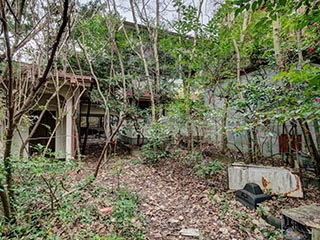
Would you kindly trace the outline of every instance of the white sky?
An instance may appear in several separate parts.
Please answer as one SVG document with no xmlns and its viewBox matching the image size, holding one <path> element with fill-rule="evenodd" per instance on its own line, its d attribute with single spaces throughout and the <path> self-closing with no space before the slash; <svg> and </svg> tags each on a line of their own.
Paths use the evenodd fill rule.
<svg viewBox="0 0 320 240">
<path fill-rule="evenodd" d="M 173 6 L 173 0 L 161 0 L 160 3 L 160 14 L 162 22 L 171 22 L 177 18 L 177 14 Z M 213 14 L 214 10 L 224 0 L 203 0 L 202 12 L 201 17 L 201 22 L 207 23 Z M 132 16 L 130 9 L 130 4 L 129 0 L 113 0 L 116 2 L 117 8 L 120 13 L 126 20 L 131 22 L 133 21 Z M 148 13 L 148 17 L 153 18 L 155 15 L 154 11 L 155 7 L 155 0 L 144 0 L 147 5 L 146 9 Z M 190 4 L 198 8 L 199 4 L 199 0 L 185 0 L 185 5 Z M 82 3 L 86 3 L 90 1 L 89 0 L 78 0 Z M 101 2 L 105 1 L 107 0 L 103 0 Z"/>
</svg>

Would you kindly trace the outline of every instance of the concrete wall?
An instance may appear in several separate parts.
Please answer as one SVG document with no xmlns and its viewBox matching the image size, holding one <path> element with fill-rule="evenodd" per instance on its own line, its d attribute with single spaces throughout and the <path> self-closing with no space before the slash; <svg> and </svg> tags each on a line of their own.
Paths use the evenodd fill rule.
<svg viewBox="0 0 320 240">
<path fill-rule="evenodd" d="M 20 149 L 22 145 L 22 142 L 26 140 L 28 136 L 29 132 L 29 128 L 28 127 L 26 124 L 23 123 L 19 126 L 18 131 L 15 132 L 12 145 L 12 154 L 17 155 L 17 157 L 20 153 Z M 0 125 L 0 158 L 1 156 L 2 158 L 5 145 L 4 140 L 5 129 L 4 129 L 3 125 Z M 23 153 L 26 157 L 27 153 L 28 155 L 29 145 L 27 144 Z"/>
<path fill-rule="evenodd" d="M 25 142 L 28 137 L 29 133 L 29 126 L 26 125 L 28 124 L 22 123 L 18 128 L 14 135 L 12 147 L 12 153 L 18 156 L 20 152 L 20 148 L 21 148 L 23 142 Z M 24 156 L 28 155 L 29 149 L 29 144 L 27 144 L 24 149 L 23 154 Z"/>
<path fill-rule="evenodd" d="M 236 151 L 239 149 L 245 153 L 248 151 L 246 130 L 237 130 L 238 127 L 242 128 L 245 124 L 242 114 L 237 113 L 231 108 L 229 108 L 227 123 L 227 129 L 228 147 Z M 208 89 L 208 93 L 205 100 L 207 104 L 212 108 L 213 114 L 211 120 L 211 127 L 207 134 L 209 136 L 207 140 L 219 145 L 221 144 L 222 124 L 221 120 L 222 118 L 224 103 L 224 99 L 219 96 L 224 93 L 216 89 L 215 95 L 212 94 L 211 89 Z M 279 142 L 278 138 L 283 132 L 283 126 L 275 123 L 270 123 L 267 125 L 260 124 L 257 128 L 257 134 L 261 152 L 267 157 L 279 153 Z M 254 72 L 241 77 L 241 82 L 244 83 L 258 74 L 262 74 L 266 76 L 266 81 L 272 81 L 272 77 L 276 72 L 269 70 L 261 70 L 261 73 Z M 301 128 L 298 123 L 297 130 L 297 134 L 302 136 L 302 151 L 306 153 L 307 149 Z M 313 125 L 309 124 L 314 141 L 315 139 L 315 131 Z M 289 131 L 291 127 L 289 123 L 285 123 Z M 224 87 L 223 83 L 221 87 Z"/>
</svg>

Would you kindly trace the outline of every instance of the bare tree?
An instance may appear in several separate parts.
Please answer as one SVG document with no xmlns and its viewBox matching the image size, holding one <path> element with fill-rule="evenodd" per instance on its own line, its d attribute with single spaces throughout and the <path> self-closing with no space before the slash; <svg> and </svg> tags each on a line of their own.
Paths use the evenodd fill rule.
<svg viewBox="0 0 320 240">
<path fill-rule="evenodd" d="M 0 63 L 5 61 L 4 65 L 5 67 L 0 79 L 1 84 L 5 90 L 6 100 L 5 109 L 6 107 L 6 116 L 4 140 L 5 141 L 3 154 L 2 158 L 5 171 L 6 183 L 0 182 L 0 195 L 3 207 L 4 216 L 8 220 L 12 217 L 10 200 L 14 198 L 13 187 L 13 170 L 11 157 L 12 153 L 12 144 L 14 135 L 23 117 L 32 107 L 35 100 L 39 97 L 47 80 L 48 75 L 54 62 L 69 21 L 71 9 L 71 5 L 69 0 L 65 0 L 58 4 L 53 5 L 51 1 L 44 2 L 36 1 L 25 1 L 27 0 L 16 1 L 0 0 L 0 20 L 2 24 L 1 39 L 3 39 L 4 52 L 0 53 Z M 24 85 L 27 94 L 23 95 L 19 95 L 19 85 L 15 76 L 16 72 L 15 64 L 14 60 L 25 53 L 22 48 L 29 44 L 30 49 L 34 46 L 34 41 L 41 30 L 43 35 L 51 45 L 47 52 L 47 56 L 39 69 L 40 74 L 35 77 L 34 81 Z M 28 16 L 34 14 L 30 5 L 35 5 L 42 10 L 34 23 L 28 21 Z M 53 12 L 59 12 L 58 21 L 53 23 L 49 15 L 50 10 Z M 32 28 L 28 32 L 24 32 L 24 24 L 31 24 Z M 49 24 L 52 30 L 48 35 L 44 27 Z M 58 29 L 55 33 L 53 29 Z M 47 10 L 45 11 L 45 5 Z"/>
<path fill-rule="evenodd" d="M 107 1 L 107 5 L 99 7 L 99 9 L 94 16 L 88 16 L 87 20 L 89 21 L 96 16 L 100 16 L 108 22 L 104 29 L 96 39 L 98 47 L 93 47 L 88 44 L 88 36 L 82 31 L 80 38 L 77 39 L 78 44 L 81 49 L 89 68 L 91 75 L 94 80 L 95 88 L 99 96 L 99 100 L 104 110 L 103 120 L 104 124 L 104 131 L 106 136 L 106 140 L 98 161 L 94 174 L 97 178 L 102 163 L 107 160 L 109 153 L 110 145 L 121 127 L 127 115 L 128 109 L 127 82 L 126 71 L 121 51 L 118 46 L 116 35 L 117 28 L 121 21 L 117 13 L 115 2 L 111 1 Z M 103 75 L 99 75 L 94 65 L 95 62 L 100 54 L 108 55 L 108 70 L 109 74 Z M 111 104 L 114 99 L 116 93 L 118 112 L 111 108 Z M 113 116 L 117 118 L 117 123 L 114 125 L 111 124 Z M 118 83 L 117 79 L 122 79 Z M 113 89 L 112 85 L 117 85 Z M 87 29 L 90 31 L 93 29 Z"/>
<path fill-rule="evenodd" d="M 151 106 L 151 110 L 152 118 L 151 123 L 154 124 L 156 120 L 156 110 L 154 92 L 153 88 L 150 74 L 149 65 L 147 61 L 145 45 L 142 40 L 141 31 L 137 21 L 138 21 L 136 15 L 136 10 L 135 5 L 133 0 L 130 0 L 130 3 L 131 11 L 135 27 L 137 36 L 139 43 L 139 47 L 140 53 L 139 55 L 143 63 L 145 74 L 146 79 L 148 86 L 150 94 Z"/>
</svg>

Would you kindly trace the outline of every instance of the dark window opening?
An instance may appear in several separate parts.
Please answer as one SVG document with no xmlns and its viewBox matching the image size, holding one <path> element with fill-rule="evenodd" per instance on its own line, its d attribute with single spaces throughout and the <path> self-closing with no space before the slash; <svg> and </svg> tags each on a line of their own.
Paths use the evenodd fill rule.
<svg viewBox="0 0 320 240">
<path fill-rule="evenodd" d="M 30 143 L 30 150 L 29 150 L 31 155 L 39 151 L 39 144 L 45 147 L 48 143 L 49 140 L 56 125 L 56 112 L 54 111 L 45 111 L 45 112 L 35 132 L 31 138 Z M 30 115 L 37 117 L 34 122 L 34 123 L 30 128 L 30 132 L 32 131 L 35 126 L 36 121 L 37 123 L 37 118 L 39 118 L 42 111 L 35 111 Z M 49 144 L 49 150 L 50 148 L 53 153 L 55 150 L 55 133 Z"/>
</svg>

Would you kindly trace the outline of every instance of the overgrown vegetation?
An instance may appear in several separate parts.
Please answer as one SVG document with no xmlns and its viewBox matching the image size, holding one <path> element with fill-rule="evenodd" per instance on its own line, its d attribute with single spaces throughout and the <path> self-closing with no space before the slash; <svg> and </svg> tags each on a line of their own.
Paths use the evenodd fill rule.
<svg viewBox="0 0 320 240">
<path fill-rule="evenodd" d="M 320 107 L 320 38 L 320 2 L 315 0 L 284 0 L 280 1 L 248 0 L 213 1 L 211 14 L 204 11 L 205 0 L 193 1 L 173 0 L 169 8 L 172 20 L 160 15 L 169 7 L 161 1 L 129 1 L 127 7 L 134 22 L 126 22 L 116 1 L 92 1 L 85 3 L 73 0 L 54 1 L 26 0 L 0 0 L 0 168 L 1 230 L 3 238 L 44 238 L 97 239 L 106 237 L 112 239 L 144 239 L 144 222 L 139 213 L 139 196 L 121 188 L 122 160 L 113 171 L 118 180 L 116 189 L 94 184 L 101 168 L 123 136 L 141 148 L 144 162 L 153 164 L 180 159 L 198 175 L 212 178 L 223 169 L 221 162 L 203 158 L 202 146 L 207 143 L 214 145 L 219 154 L 239 155 L 249 163 L 266 163 L 265 159 L 279 158 L 278 164 L 297 168 L 307 165 L 302 163 L 305 157 L 310 159 L 313 178 L 320 179 Z M 103 132 L 105 140 L 92 177 L 88 179 L 71 179 L 68 173 L 80 171 L 78 163 L 85 152 L 90 124 L 90 114 L 99 116 L 99 134 Z M 220 209 L 222 215 L 230 212 L 227 198 L 222 196 Z M 248 220 L 243 216 L 237 216 L 244 220 L 243 231 L 255 231 L 255 226 L 246 226 Z M 85 133 L 80 131 L 85 114 Z M 111 212 L 102 212 L 102 208 L 110 208 Z M 60 155 L 68 161 L 58 161 Z M 272 238 L 272 233 L 265 235 Z"/>
<path fill-rule="evenodd" d="M 195 171 L 196 169 L 196 174 L 200 176 L 206 176 L 211 177 L 215 175 L 217 171 L 219 171 L 223 169 L 222 164 L 222 162 L 215 160 L 211 161 L 206 162 L 202 161 L 194 166 Z"/>
<path fill-rule="evenodd" d="M 144 239 L 144 221 L 139 212 L 139 196 L 126 189 L 120 188 L 111 189 L 107 183 L 103 186 L 92 183 L 93 178 L 82 179 L 81 174 L 72 176 L 80 179 L 70 178 L 70 173 L 80 172 L 82 169 L 80 165 L 70 161 L 60 161 L 53 158 L 44 157 L 40 155 L 30 159 L 14 160 L 18 175 L 13 208 L 15 219 L 6 226 L 3 215 L 0 220 L 0 225 L 1 239 L 19 239 L 23 238 L 36 239 Z M 100 209 L 110 207 L 110 212 L 105 212 Z"/>
<path fill-rule="evenodd" d="M 158 123 L 160 124 L 155 124 L 150 127 L 149 131 L 149 136 L 148 141 L 142 148 L 142 153 L 146 163 L 157 163 L 169 157 L 169 148 L 171 144 L 170 133 L 169 129 L 162 123 Z"/>
<path fill-rule="evenodd" d="M 138 194 L 132 193 L 127 189 L 120 188 L 115 192 L 112 195 L 111 201 L 112 205 L 112 209 L 109 218 L 105 221 L 107 225 L 111 228 L 111 232 L 118 237 L 122 239 L 130 239 L 141 240 L 145 239 L 144 229 L 145 225 L 144 220 L 140 214 L 139 210 L 139 206 L 140 200 Z"/>
</svg>

